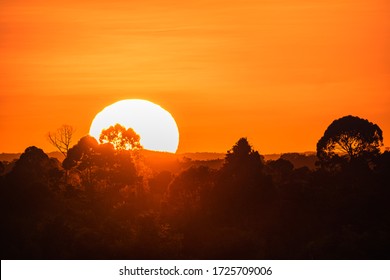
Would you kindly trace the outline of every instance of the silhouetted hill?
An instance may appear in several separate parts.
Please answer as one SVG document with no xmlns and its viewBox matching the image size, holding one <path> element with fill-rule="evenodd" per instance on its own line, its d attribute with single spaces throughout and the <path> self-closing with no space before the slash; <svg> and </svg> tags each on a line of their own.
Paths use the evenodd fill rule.
<svg viewBox="0 0 390 280">
<path fill-rule="evenodd" d="M 291 153 L 273 154 L 268 154 L 262 155 L 265 161 L 276 160 L 282 158 L 290 161 L 294 166 L 297 169 L 305 166 L 312 170 L 315 169 L 315 162 L 317 161 L 316 152 L 303 152 L 305 153 L 289 152 Z M 179 154 L 177 155 L 189 160 L 196 165 L 205 165 L 212 168 L 220 168 L 225 158 L 225 153 L 200 152 L 195 153 L 187 153 Z"/>
<path fill-rule="evenodd" d="M 188 153 L 178 154 L 193 160 L 205 161 L 210 160 L 225 159 L 226 153 L 205 152 L 195 152 L 193 153 Z M 265 154 L 267 155 L 263 155 L 265 160 L 276 160 L 280 158 L 281 154 Z"/>
<path fill-rule="evenodd" d="M 179 155 L 188 158 L 192 160 L 197 160 L 202 161 L 209 160 L 224 159 L 225 157 L 225 153 L 206 152 L 195 152 L 193 153 L 189 153 L 177 154 Z"/>
<path fill-rule="evenodd" d="M 140 157 L 142 158 L 144 163 L 150 168 L 155 171 L 159 172 L 164 171 L 169 171 L 173 173 L 179 172 L 181 168 L 180 165 L 180 157 L 176 154 L 165 152 L 154 151 L 148 150 L 141 150 L 138 152 Z"/>
<path fill-rule="evenodd" d="M 276 160 L 280 158 L 281 154 L 268 154 L 264 155 L 261 156 L 263 156 L 265 161 L 274 160 Z"/>
<path fill-rule="evenodd" d="M 5 161 L 10 162 L 14 160 L 19 158 L 21 154 L 22 153 L 1 153 L 0 156 L 0 161 Z"/>
<path fill-rule="evenodd" d="M 290 161 L 294 166 L 294 168 L 299 169 L 297 168 L 307 167 L 312 170 L 316 168 L 315 164 L 318 159 L 315 152 L 306 152 L 304 153 L 285 153 L 280 156 L 280 158 Z"/>
<path fill-rule="evenodd" d="M 220 153 L 194 153 L 174 154 L 166 152 L 162 152 L 146 150 L 141 150 L 139 153 L 143 160 L 146 165 L 153 170 L 158 172 L 165 171 L 169 171 L 173 173 L 177 173 L 193 166 L 206 166 L 214 169 L 218 169 L 222 166 L 225 155 Z"/>
</svg>

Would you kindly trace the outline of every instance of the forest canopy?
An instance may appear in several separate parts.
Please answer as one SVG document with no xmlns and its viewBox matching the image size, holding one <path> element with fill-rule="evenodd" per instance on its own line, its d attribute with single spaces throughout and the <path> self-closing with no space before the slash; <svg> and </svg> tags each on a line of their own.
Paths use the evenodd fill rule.
<svg viewBox="0 0 390 280">
<path fill-rule="evenodd" d="M 64 162 L 50 157 L 42 150 L 34 146 L 28 147 L 15 163 L 2 162 L 0 166 L 0 203 L 3 228 L 1 232 L 1 259 L 387 259 L 390 246 L 389 236 L 390 226 L 388 215 L 389 211 L 390 153 L 379 151 L 384 139 L 379 126 L 358 117 L 347 116 L 332 122 L 317 145 L 318 164 L 316 168 L 311 168 L 312 163 L 305 156 L 292 153 L 286 154 L 279 159 L 266 161 L 259 151 L 254 149 L 247 138 L 240 138 L 226 153 L 221 165 L 217 165 L 211 160 L 197 161 L 189 159 L 174 162 L 176 168 L 169 170 L 165 164 L 150 165 L 147 157 L 157 157 L 162 155 L 141 152 L 140 139 L 134 131 L 114 126 L 103 132 L 100 142 L 90 136 L 85 136 L 67 150 Z M 302 164 L 297 166 L 290 162 L 298 158 Z M 344 155 L 337 152 L 345 147 Z"/>
</svg>

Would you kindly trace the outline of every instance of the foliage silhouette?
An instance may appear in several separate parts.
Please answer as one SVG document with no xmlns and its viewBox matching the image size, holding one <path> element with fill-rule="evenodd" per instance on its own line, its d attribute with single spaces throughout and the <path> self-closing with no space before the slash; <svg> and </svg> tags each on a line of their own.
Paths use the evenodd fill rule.
<svg viewBox="0 0 390 280">
<path fill-rule="evenodd" d="M 13 170 L 0 175 L 0 215 L 3 226 L 0 239 L 2 259 L 387 259 L 390 246 L 389 236 L 390 226 L 388 215 L 390 208 L 388 201 L 390 194 L 389 184 L 390 152 L 379 153 L 373 160 L 374 165 L 363 164 L 358 160 L 345 160 L 339 172 L 328 172 L 327 168 L 310 169 L 306 166 L 295 166 L 285 158 L 273 161 L 265 162 L 260 154 L 253 149 L 246 138 L 240 138 L 227 153 L 222 166 L 194 160 L 178 161 L 176 171 L 164 171 L 165 163 L 151 165 L 150 172 L 144 172 L 137 167 L 147 163 L 143 157 L 134 157 L 133 151 L 114 148 L 112 143 L 99 144 L 93 137 L 86 136 L 70 149 L 62 165 L 57 160 L 50 158 L 38 147 L 29 147 L 13 165 L 4 164 Z M 291 158 L 295 160 L 300 157 L 294 154 Z"/>
<path fill-rule="evenodd" d="M 349 115 L 336 120 L 329 126 L 317 144 L 317 156 L 320 162 L 323 166 L 332 165 L 346 161 L 344 160 L 350 161 L 359 158 L 371 159 L 380 153 L 380 148 L 383 144 L 383 140 L 382 131 L 378 125 L 372 123 L 367 120 L 352 116 Z"/>
<path fill-rule="evenodd" d="M 273 185 L 269 176 L 264 173 L 264 162 L 262 157 L 258 152 L 253 149 L 246 138 L 241 138 L 226 154 L 225 162 L 219 172 L 219 175 L 213 191 L 213 197 L 214 203 L 212 203 L 215 207 L 212 212 L 216 215 L 216 219 L 228 224 L 233 223 L 249 223 L 252 219 L 263 206 L 268 203 L 272 203 L 273 197 Z"/>
<path fill-rule="evenodd" d="M 42 150 L 34 146 L 30 146 L 25 151 L 16 162 L 11 172 L 7 175 L 10 180 L 15 182 L 17 186 L 16 187 L 22 186 L 25 188 L 34 185 L 38 184 L 43 186 L 46 188 L 55 188 L 58 184 L 59 179 L 63 173 L 60 169 L 60 164 L 58 160 L 53 158 L 49 158 Z M 55 182 L 51 182 L 52 179 Z"/>
<path fill-rule="evenodd" d="M 136 169 L 131 152 L 126 150 L 115 150 L 113 145 L 110 143 L 102 144 L 98 144 L 95 138 L 89 136 L 85 136 L 74 146 L 69 150 L 68 155 L 63 162 L 63 167 L 67 170 L 75 169 L 79 171 L 82 179 L 85 183 L 85 186 L 91 187 L 98 182 L 106 184 L 121 185 L 132 185 L 137 180 Z"/>
<path fill-rule="evenodd" d="M 115 126 L 111 126 L 108 128 L 102 131 L 99 139 L 100 143 L 111 143 L 115 149 L 120 150 L 135 150 L 143 148 L 140 142 L 140 136 L 131 128 L 127 129 L 119 124 L 115 124 Z"/>
</svg>

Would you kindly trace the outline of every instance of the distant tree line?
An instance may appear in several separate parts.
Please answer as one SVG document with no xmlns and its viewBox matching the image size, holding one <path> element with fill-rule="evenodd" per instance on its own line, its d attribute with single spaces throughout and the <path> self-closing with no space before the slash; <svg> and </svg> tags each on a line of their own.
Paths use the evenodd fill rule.
<svg viewBox="0 0 390 280">
<path fill-rule="evenodd" d="M 390 152 L 380 150 L 384 138 L 379 126 L 357 117 L 347 116 L 333 122 L 318 142 L 316 168 L 294 165 L 287 159 L 298 155 L 289 154 L 276 160 L 266 162 L 261 154 L 252 147 L 246 138 L 239 139 L 226 154 L 223 164 L 217 168 L 184 162 L 181 172 L 156 171 L 145 163 L 140 150 L 139 138 L 133 131 L 114 126 L 103 132 L 100 142 L 89 136 L 82 137 L 75 145 L 64 150 L 66 157 L 63 162 L 49 157 L 38 147 L 28 147 L 10 169 L 4 163 L 0 164 L 1 252 L 2 259 L 388 259 L 390 247 L 390 205 Z"/>
</svg>

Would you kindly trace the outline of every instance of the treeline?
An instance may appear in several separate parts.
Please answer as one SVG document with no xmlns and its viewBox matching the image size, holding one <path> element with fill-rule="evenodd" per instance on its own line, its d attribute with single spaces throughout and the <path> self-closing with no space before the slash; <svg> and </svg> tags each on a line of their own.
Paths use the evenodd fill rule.
<svg viewBox="0 0 390 280">
<path fill-rule="evenodd" d="M 8 173 L 3 170 L 0 179 L 0 201 L 2 226 L 1 235 L 1 259 L 388 259 L 390 246 L 389 200 L 390 196 L 390 152 L 378 153 L 374 151 L 350 157 L 329 157 L 318 162 L 316 170 L 305 167 L 295 168 L 291 162 L 283 158 L 265 162 L 262 156 L 253 149 L 246 138 L 242 138 L 227 152 L 222 167 L 216 169 L 196 164 L 178 173 L 166 171 L 155 171 L 144 164 L 142 156 L 135 150 L 115 149 L 110 143 L 100 144 L 93 138 L 86 136 L 69 150 L 63 163 L 48 157 L 40 148 L 28 147 Z"/>
</svg>

